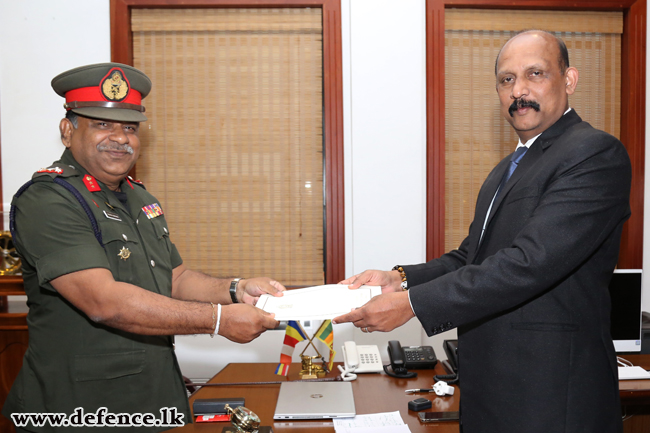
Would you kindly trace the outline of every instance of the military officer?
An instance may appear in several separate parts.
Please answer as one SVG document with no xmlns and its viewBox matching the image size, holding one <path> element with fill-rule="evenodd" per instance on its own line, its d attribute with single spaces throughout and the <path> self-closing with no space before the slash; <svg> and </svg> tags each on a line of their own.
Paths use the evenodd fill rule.
<svg viewBox="0 0 650 433">
<path fill-rule="evenodd" d="M 140 184 L 127 176 L 140 154 L 139 123 L 146 120 L 142 100 L 151 90 L 151 81 L 143 72 L 124 64 L 106 63 L 78 67 L 53 78 L 52 88 L 65 99 L 66 117 L 60 121 L 59 129 L 65 149 L 60 160 L 34 174 L 32 181 L 17 193 L 12 204 L 14 241 L 23 261 L 23 275 L 28 301 L 29 344 L 22 367 L 2 411 L 11 420 L 11 413 L 54 413 L 73 414 L 78 407 L 88 414 L 104 407 L 110 413 L 150 413 L 157 415 L 162 408 L 173 408 L 191 423 L 185 387 L 173 349 L 173 334 L 218 334 L 238 343 L 246 343 L 279 324 L 274 318 L 253 305 L 264 292 L 280 296 L 285 287 L 270 278 L 218 279 L 187 269 L 172 241 L 161 203 Z M 27 431 L 55 431 L 47 422 L 42 427 L 24 426 Z M 151 426 L 156 431 L 170 427 Z"/>
</svg>

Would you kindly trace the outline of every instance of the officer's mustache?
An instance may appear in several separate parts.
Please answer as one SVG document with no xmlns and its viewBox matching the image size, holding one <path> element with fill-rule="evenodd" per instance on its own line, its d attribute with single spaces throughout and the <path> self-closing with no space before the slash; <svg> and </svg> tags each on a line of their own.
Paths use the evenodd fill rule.
<svg viewBox="0 0 650 433">
<path fill-rule="evenodd" d="M 538 112 L 540 111 L 540 106 L 537 102 L 526 100 L 521 98 L 519 99 L 515 99 L 509 108 L 508 111 L 511 117 L 514 117 L 514 112 L 521 108 L 527 108 L 529 107 L 533 109 Z"/>
<path fill-rule="evenodd" d="M 98 151 L 111 151 L 126 152 L 130 154 L 133 154 L 134 152 L 133 148 L 127 144 L 126 143 L 122 145 L 118 144 L 112 144 L 108 145 L 99 143 L 97 146 Z"/>
</svg>

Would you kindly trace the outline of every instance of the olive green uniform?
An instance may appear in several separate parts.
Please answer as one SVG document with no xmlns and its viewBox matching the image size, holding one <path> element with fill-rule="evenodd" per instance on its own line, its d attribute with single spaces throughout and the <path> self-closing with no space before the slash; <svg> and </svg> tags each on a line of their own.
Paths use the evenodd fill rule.
<svg viewBox="0 0 650 433">
<path fill-rule="evenodd" d="M 173 337 L 137 335 L 95 323 L 56 292 L 50 283 L 55 278 L 73 272 L 94 268 L 110 269 L 116 281 L 128 283 L 170 298 L 172 286 L 172 270 L 183 262 L 170 237 L 165 218 L 157 204 L 157 200 L 135 181 L 123 180 L 120 187 L 127 197 L 130 213 L 106 186 L 92 179 L 101 191 L 92 192 L 84 182 L 87 173 L 74 159 L 67 149 L 59 162 L 33 175 L 34 184 L 14 201 L 15 209 L 16 247 L 23 260 L 23 274 L 28 301 L 29 346 L 21 369 L 2 411 L 8 417 L 13 413 L 59 413 L 72 414 L 77 407 L 83 407 L 85 414 L 105 406 L 110 413 L 151 413 L 158 417 L 162 407 L 174 407 L 184 415 L 184 423 L 191 422 L 189 406 L 183 381 L 173 349 Z M 100 227 L 103 245 L 96 239 L 88 216 L 72 193 L 52 181 L 58 175 L 77 189 L 88 204 Z M 35 431 L 55 431 L 47 424 L 42 428 L 27 427 Z M 113 427 L 107 431 L 129 431 L 123 428 Z M 56 429 L 79 432 L 80 428 Z"/>
</svg>

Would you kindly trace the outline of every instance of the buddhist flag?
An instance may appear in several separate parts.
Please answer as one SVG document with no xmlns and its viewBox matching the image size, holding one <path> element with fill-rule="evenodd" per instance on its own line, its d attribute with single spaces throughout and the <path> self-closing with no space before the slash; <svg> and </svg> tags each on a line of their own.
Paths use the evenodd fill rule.
<svg viewBox="0 0 650 433">
<path fill-rule="evenodd" d="M 332 369 L 336 352 L 333 349 L 333 326 L 331 320 L 324 320 L 316 334 L 316 338 L 325 343 L 329 347 L 330 351 L 330 356 L 328 366 L 329 371 L 332 371 Z"/>
<path fill-rule="evenodd" d="M 306 339 L 306 335 L 299 322 L 295 321 L 288 321 L 283 346 L 281 352 L 281 357 L 280 362 L 276 370 L 275 374 L 280 375 L 287 376 L 292 360 L 292 356 L 297 343 Z"/>
</svg>

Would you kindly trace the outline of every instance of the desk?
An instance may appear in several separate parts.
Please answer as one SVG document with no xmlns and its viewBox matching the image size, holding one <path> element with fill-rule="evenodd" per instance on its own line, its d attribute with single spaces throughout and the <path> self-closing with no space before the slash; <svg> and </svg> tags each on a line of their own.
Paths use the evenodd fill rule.
<svg viewBox="0 0 650 433">
<path fill-rule="evenodd" d="M 627 380 L 619 382 L 619 386 L 624 418 L 624 433 L 650 432 L 650 380 Z M 621 357 L 630 361 L 635 365 L 640 366 L 647 370 L 650 370 L 650 355 L 621 355 Z"/>
<path fill-rule="evenodd" d="M 352 384 L 357 414 L 363 414 L 399 411 L 403 420 L 409 427 L 412 433 L 431 433 L 433 425 L 436 433 L 459 433 L 459 422 L 450 422 L 421 424 L 417 416 L 417 412 L 409 411 L 407 405 L 408 401 L 421 397 L 429 398 L 434 403 L 430 411 L 457 411 L 459 406 L 458 388 L 453 396 L 439 397 L 435 394 L 405 394 L 405 389 L 418 388 L 430 388 L 433 384 L 433 374 L 445 374 L 444 368 L 438 363 L 435 370 L 412 370 L 418 372 L 418 378 L 406 379 L 392 378 L 384 374 L 360 374 Z M 332 420 L 274 421 L 273 416 L 280 385 L 271 385 L 204 387 L 194 393 L 190 399 L 190 404 L 197 398 L 244 397 L 246 406 L 260 416 L 263 425 L 272 425 L 274 433 L 297 433 L 307 429 L 311 433 L 329 433 L 334 432 Z M 243 363 L 228 365 L 210 381 L 218 383 L 286 380 L 281 376 L 273 374 L 278 363 Z M 175 433 L 188 432 L 221 432 L 222 428 L 231 424 L 226 422 L 219 423 L 197 423 L 171 430 Z M 299 380 L 300 364 L 292 364 L 288 380 Z M 338 370 L 335 365 L 334 372 L 328 376 L 337 376 Z"/>
<path fill-rule="evenodd" d="M 22 365 L 22 360 L 28 345 L 28 334 L 26 318 L 28 309 L 25 301 L 9 301 L 7 296 L 25 295 L 23 287 L 23 281 L 21 276 L 6 276 L 0 276 L 0 404 L 0 408 L 3 406 L 12 385 Z M 12 423 L 0 413 L 0 432 L 15 432 Z"/>
<path fill-rule="evenodd" d="M 460 393 L 457 387 L 454 396 L 439 397 L 434 394 L 405 394 L 404 389 L 432 387 L 432 374 L 445 374 L 443 367 L 439 363 L 434 370 L 416 370 L 419 377 L 411 379 L 398 379 L 389 377 L 384 374 L 361 374 L 352 383 L 357 414 L 363 414 L 399 411 L 403 420 L 409 427 L 412 433 L 459 433 L 458 422 L 422 424 L 417 417 L 417 412 L 408 411 L 407 402 L 418 397 L 426 397 L 433 401 L 433 406 L 429 411 L 458 411 Z M 271 425 L 275 433 L 297 433 L 308 429 L 310 433 L 329 433 L 334 432 L 332 421 L 273 421 L 273 415 L 280 385 L 251 385 L 243 386 L 203 387 L 191 396 L 190 404 L 198 398 L 242 397 L 246 398 L 246 406 L 258 414 L 262 421 L 262 425 Z M 620 392 L 623 411 L 626 416 L 624 423 L 624 433 L 650 432 L 650 380 L 620 381 Z M 282 377 L 274 374 L 276 363 L 249 363 L 247 364 L 229 364 L 210 381 L 216 383 L 271 381 L 286 380 Z M 219 432 L 230 423 L 214 423 L 190 424 L 172 431 L 175 433 L 194 432 Z M 650 355 L 628 355 L 624 358 L 650 371 Z M 299 380 L 300 364 L 292 364 L 288 380 Z"/>
</svg>

